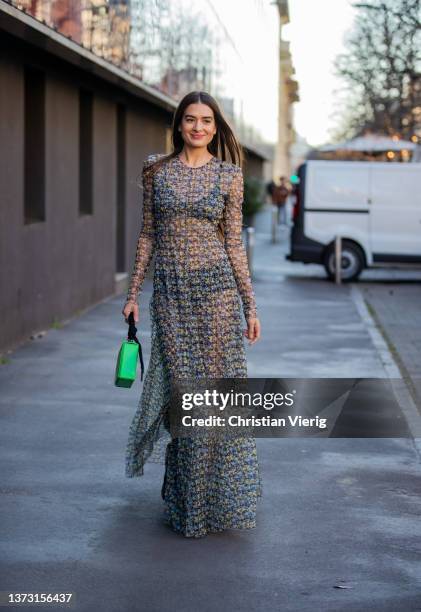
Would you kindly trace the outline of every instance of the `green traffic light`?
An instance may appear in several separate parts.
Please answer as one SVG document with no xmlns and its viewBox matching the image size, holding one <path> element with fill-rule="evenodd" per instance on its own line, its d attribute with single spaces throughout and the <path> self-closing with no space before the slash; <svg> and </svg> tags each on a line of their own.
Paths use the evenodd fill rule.
<svg viewBox="0 0 421 612">
<path fill-rule="evenodd" d="M 299 178 L 296 174 L 292 174 L 290 177 L 290 182 L 294 184 L 298 184 L 299 182 Z"/>
</svg>

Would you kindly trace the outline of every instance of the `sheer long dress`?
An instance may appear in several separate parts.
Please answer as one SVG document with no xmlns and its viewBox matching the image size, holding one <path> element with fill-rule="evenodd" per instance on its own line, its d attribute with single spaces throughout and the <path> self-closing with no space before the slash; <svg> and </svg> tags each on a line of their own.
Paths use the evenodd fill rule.
<svg viewBox="0 0 421 612">
<path fill-rule="evenodd" d="M 136 302 L 153 255 L 155 260 L 152 295 L 149 306 L 151 321 L 151 353 L 139 404 L 130 427 L 126 456 L 126 477 L 142 476 L 145 462 L 152 456 L 161 457 L 166 469 L 161 491 L 165 522 L 175 531 L 187 537 L 198 537 L 226 529 L 244 529 L 256 527 L 256 503 L 263 492 L 254 437 L 237 437 L 230 440 L 205 441 L 192 437 L 171 438 L 167 424 L 170 381 L 172 376 L 179 378 L 247 378 L 241 306 L 245 317 L 256 316 L 256 305 L 241 233 L 242 223 L 243 175 L 240 166 L 213 157 L 205 164 L 196 168 L 188 166 L 177 156 L 165 162 L 152 176 L 150 166 L 160 155 L 150 155 L 143 164 L 143 221 L 138 241 L 134 265 L 126 301 Z M 224 223 L 225 243 L 218 238 L 217 227 L 220 220 Z"/>
</svg>

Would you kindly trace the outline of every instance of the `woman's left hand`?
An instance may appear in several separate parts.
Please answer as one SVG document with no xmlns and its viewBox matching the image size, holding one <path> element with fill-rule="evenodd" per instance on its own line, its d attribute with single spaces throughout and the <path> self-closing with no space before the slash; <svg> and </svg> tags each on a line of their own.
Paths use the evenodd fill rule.
<svg viewBox="0 0 421 612">
<path fill-rule="evenodd" d="M 248 328 L 244 331 L 244 335 L 248 338 L 250 345 L 255 343 L 256 341 L 260 339 L 260 334 L 261 330 L 259 318 L 251 318 L 247 320 Z"/>
</svg>

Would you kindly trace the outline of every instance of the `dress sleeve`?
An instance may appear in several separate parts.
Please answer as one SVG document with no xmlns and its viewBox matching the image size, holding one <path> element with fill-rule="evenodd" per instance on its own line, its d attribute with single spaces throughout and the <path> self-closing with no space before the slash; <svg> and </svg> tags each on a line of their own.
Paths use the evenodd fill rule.
<svg viewBox="0 0 421 612">
<path fill-rule="evenodd" d="M 251 281 L 247 257 L 242 238 L 242 224 L 243 220 L 242 209 L 244 190 L 244 183 L 242 169 L 235 165 L 235 172 L 230 185 L 225 206 L 223 219 L 225 238 L 225 248 L 229 258 L 236 282 L 243 304 L 243 311 L 246 319 L 257 316 L 255 297 Z"/>
<path fill-rule="evenodd" d="M 154 160 L 153 156 L 149 156 L 144 162 L 142 172 L 143 198 L 143 213 L 142 224 L 136 248 L 135 260 L 127 294 L 127 302 L 137 303 L 138 294 L 143 284 L 144 279 L 153 255 L 155 243 L 155 233 L 153 207 L 153 178 L 151 173 L 146 173 L 147 169 Z"/>
</svg>

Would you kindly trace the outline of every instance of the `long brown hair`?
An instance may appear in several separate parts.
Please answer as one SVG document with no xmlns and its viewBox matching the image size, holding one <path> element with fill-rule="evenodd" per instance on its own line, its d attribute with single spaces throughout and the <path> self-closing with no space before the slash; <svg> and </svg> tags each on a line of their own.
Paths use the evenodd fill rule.
<svg viewBox="0 0 421 612">
<path fill-rule="evenodd" d="M 212 140 L 207 147 L 208 151 L 216 157 L 224 161 L 229 161 L 241 167 L 243 162 L 244 156 L 243 150 L 233 131 L 224 116 L 216 100 L 209 93 L 202 91 L 192 91 L 183 97 L 174 113 L 172 124 L 172 143 L 173 151 L 167 155 L 161 157 L 148 168 L 148 172 L 150 171 L 154 174 L 156 170 L 168 161 L 178 155 L 183 150 L 184 142 L 181 133 L 178 128 L 180 125 L 186 108 L 191 104 L 200 103 L 205 104 L 213 110 L 217 130 Z"/>
</svg>

